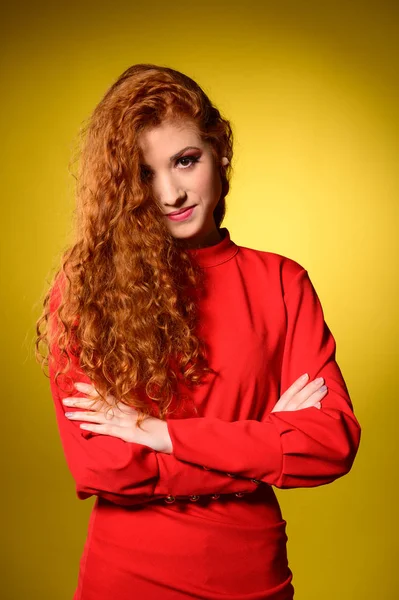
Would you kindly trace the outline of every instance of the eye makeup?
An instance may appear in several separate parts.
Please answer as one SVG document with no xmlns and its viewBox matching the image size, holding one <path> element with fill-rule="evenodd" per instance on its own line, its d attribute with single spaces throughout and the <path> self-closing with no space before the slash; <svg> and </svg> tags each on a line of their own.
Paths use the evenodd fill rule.
<svg viewBox="0 0 399 600">
<path fill-rule="evenodd" d="M 182 165 L 180 170 L 184 170 L 189 169 L 195 165 L 199 160 L 202 154 L 187 154 L 176 159 L 175 165 Z M 141 172 L 142 178 L 147 180 L 153 176 L 153 172 L 151 168 L 147 165 L 141 164 Z M 188 165 L 181 164 L 184 161 L 189 161 Z"/>
</svg>

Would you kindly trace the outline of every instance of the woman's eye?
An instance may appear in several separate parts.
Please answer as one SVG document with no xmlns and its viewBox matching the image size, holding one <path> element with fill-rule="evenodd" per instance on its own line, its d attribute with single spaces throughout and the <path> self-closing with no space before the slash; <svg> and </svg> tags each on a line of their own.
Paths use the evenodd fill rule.
<svg viewBox="0 0 399 600">
<path fill-rule="evenodd" d="M 182 164 L 182 170 L 187 169 L 199 161 L 200 156 L 185 156 L 177 159 L 176 164 Z M 147 167 L 141 166 L 141 177 L 143 181 L 148 181 L 152 180 L 153 176 L 153 172 Z"/>
<path fill-rule="evenodd" d="M 187 168 L 191 166 L 193 164 L 197 162 L 198 162 L 199 158 L 198 156 L 185 156 L 178 159 L 177 162 L 178 163 L 182 164 L 183 168 Z M 182 161 L 188 161 L 188 164 L 183 164 Z"/>
</svg>

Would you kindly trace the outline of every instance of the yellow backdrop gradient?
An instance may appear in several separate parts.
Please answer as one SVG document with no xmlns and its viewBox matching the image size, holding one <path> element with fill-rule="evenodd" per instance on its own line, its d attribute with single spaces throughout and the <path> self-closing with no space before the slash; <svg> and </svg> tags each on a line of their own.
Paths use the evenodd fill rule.
<svg viewBox="0 0 399 600">
<path fill-rule="evenodd" d="M 67 169 L 80 125 L 122 70 L 137 62 L 150 62 L 173 67 L 195 78 L 232 124 L 235 135 L 234 172 L 225 223 L 236 243 L 289 256 L 307 268 L 323 304 L 326 319 L 337 341 L 337 357 L 363 430 L 360 451 L 350 474 L 326 487 L 277 491 L 287 524 L 289 558 L 297 600 L 392 600 L 399 591 L 394 564 L 398 532 L 397 510 L 398 336 L 398 179 L 397 10 L 394 2 L 239 2 L 81 1 L 12 3 L 2 19 L 2 208 L 5 226 L 2 234 L 3 396 L 2 430 L 3 452 L 3 599 L 72 600 L 92 499 L 78 502 L 60 443 L 48 383 L 34 359 L 33 344 L 42 298 L 60 255 L 71 239 L 74 183 Z"/>
</svg>

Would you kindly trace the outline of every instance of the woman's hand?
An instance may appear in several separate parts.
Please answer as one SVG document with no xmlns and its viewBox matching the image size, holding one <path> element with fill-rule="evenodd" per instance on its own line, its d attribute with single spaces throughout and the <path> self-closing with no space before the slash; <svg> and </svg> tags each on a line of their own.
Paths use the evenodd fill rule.
<svg viewBox="0 0 399 600">
<path fill-rule="evenodd" d="M 284 393 L 279 399 L 271 412 L 288 411 L 294 411 L 309 407 L 321 408 L 321 401 L 327 392 L 327 386 L 324 385 L 324 378 L 318 378 L 306 385 L 309 375 L 306 373 L 296 380 Z"/>
<path fill-rule="evenodd" d="M 71 420 L 86 421 L 90 422 L 80 424 L 80 428 L 100 434 L 117 437 L 127 442 L 136 443 L 148 446 L 157 452 L 171 453 L 173 449 L 166 422 L 154 417 L 146 417 L 138 429 L 137 424 L 138 413 L 134 408 L 117 401 L 112 395 L 107 396 L 108 405 L 101 400 L 95 401 L 100 396 L 92 385 L 82 382 L 76 382 L 75 386 L 79 392 L 85 393 L 90 398 L 73 397 L 63 398 L 64 406 L 86 409 L 75 412 L 68 412 L 64 415 Z"/>
</svg>

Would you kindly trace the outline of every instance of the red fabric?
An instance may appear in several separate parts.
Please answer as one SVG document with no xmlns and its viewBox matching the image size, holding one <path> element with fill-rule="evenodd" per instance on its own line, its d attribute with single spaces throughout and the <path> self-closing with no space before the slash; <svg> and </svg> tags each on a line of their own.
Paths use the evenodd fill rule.
<svg viewBox="0 0 399 600">
<path fill-rule="evenodd" d="M 206 600 L 291 600 L 293 596 L 292 574 L 287 561 L 285 523 L 272 487 L 288 488 L 318 486 L 332 481 L 350 471 L 360 440 L 360 430 L 342 374 L 335 359 L 335 341 L 325 321 L 321 304 L 306 270 L 294 260 L 277 254 L 238 246 L 230 239 L 229 230 L 222 228 L 223 239 L 217 245 L 190 251 L 205 271 L 207 293 L 200 301 L 200 332 L 208 345 L 208 358 L 214 371 L 191 395 L 199 413 L 166 420 L 173 445 L 172 455 L 154 452 L 148 447 L 82 431 L 78 422 L 66 419 L 61 399 L 68 395 L 55 384 L 53 367 L 50 371 L 50 382 L 60 434 L 68 466 L 74 478 L 78 498 L 97 496 L 81 561 L 75 600 L 159 600 L 180 600 L 191 598 Z M 321 375 L 329 389 L 320 409 L 313 407 L 296 411 L 270 412 L 282 393 L 305 371 L 311 380 Z M 76 381 L 89 381 L 74 360 L 70 375 Z M 51 307 L 55 311 L 59 297 L 55 287 Z M 177 498 L 168 504 L 166 496 Z"/>
</svg>

